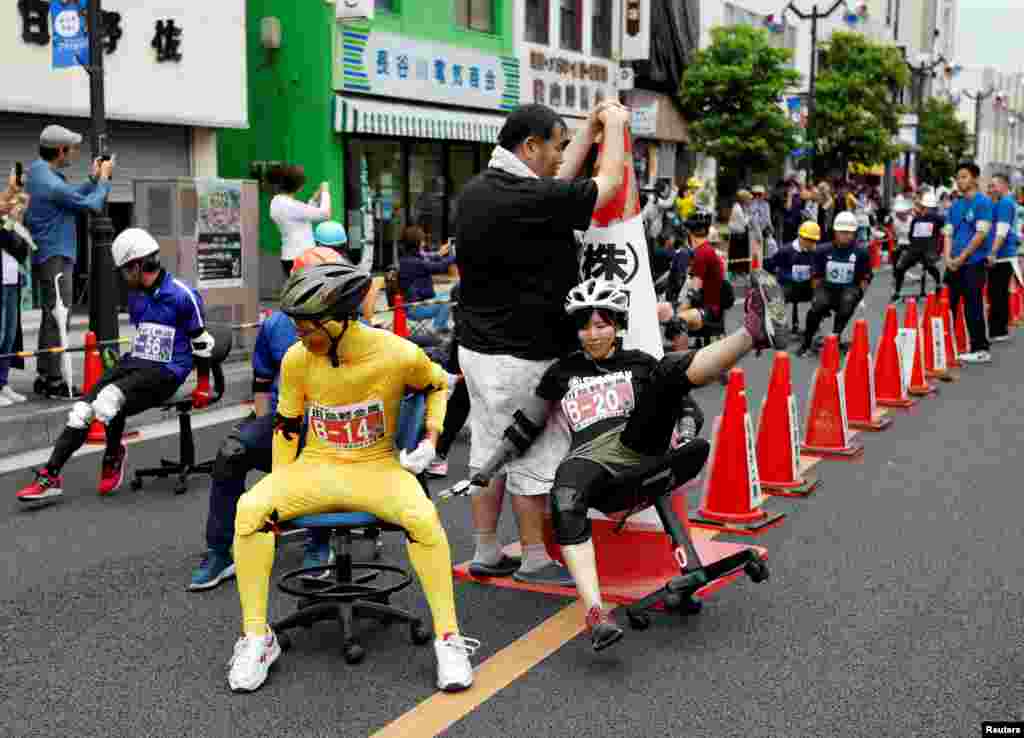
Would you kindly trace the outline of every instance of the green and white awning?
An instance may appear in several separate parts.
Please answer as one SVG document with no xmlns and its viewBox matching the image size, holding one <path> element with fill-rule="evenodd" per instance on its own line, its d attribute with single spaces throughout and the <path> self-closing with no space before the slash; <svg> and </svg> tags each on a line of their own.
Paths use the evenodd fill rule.
<svg viewBox="0 0 1024 738">
<path fill-rule="evenodd" d="M 335 101 L 335 128 L 336 132 L 371 134 L 404 137 L 496 143 L 505 119 L 503 115 L 452 111 L 438 108 L 422 107 L 357 98 L 342 98 L 338 96 Z"/>
</svg>

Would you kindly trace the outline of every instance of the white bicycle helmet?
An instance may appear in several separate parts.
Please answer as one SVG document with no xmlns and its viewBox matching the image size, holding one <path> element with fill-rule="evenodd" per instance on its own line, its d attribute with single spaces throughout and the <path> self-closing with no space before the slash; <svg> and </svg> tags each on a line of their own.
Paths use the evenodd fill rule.
<svg viewBox="0 0 1024 738">
<path fill-rule="evenodd" d="M 160 248 L 156 240 L 146 231 L 140 228 L 128 228 L 119 234 L 112 243 L 111 249 L 115 267 L 120 268 L 132 261 L 143 259 L 159 252 Z"/>
<path fill-rule="evenodd" d="M 571 289 L 566 299 L 565 307 L 567 314 L 572 315 L 580 311 L 607 310 L 620 316 L 623 325 L 627 320 L 629 309 L 629 293 L 618 284 L 595 278 L 591 278 Z"/>
</svg>

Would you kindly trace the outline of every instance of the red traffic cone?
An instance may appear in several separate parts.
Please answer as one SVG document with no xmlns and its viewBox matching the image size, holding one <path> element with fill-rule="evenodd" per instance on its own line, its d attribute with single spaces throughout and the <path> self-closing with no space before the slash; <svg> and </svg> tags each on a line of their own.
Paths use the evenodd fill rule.
<svg viewBox="0 0 1024 738">
<path fill-rule="evenodd" d="M 922 322 L 922 330 L 924 346 L 924 366 L 926 378 L 937 378 L 943 381 L 953 381 L 948 369 L 945 348 L 944 331 L 942 319 L 938 311 L 939 302 L 935 293 L 930 293 L 927 299 Z"/>
<path fill-rule="evenodd" d="M 85 344 L 86 350 L 85 354 L 83 384 L 82 390 L 84 394 L 88 393 L 99 380 L 103 373 L 102 359 L 97 347 L 97 339 L 94 332 L 88 331 L 85 335 Z M 105 426 L 97 420 L 92 421 L 86 441 L 89 444 L 106 444 Z"/>
<path fill-rule="evenodd" d="M 803 453 L 830 458 L 853 459 L 863 454 L 863 446 L 851 440 L 846 408 L 842 377 L 832 366 L 831 352 L 838 358 L 838 337 L 834 334 L 826 337 L 821 364 L 814 372 L 805 436 L 801 449 Z"/>
<path fill-rule="evenodd" d="M 407 322 L 406 310 L 402 295 L 396 294 L 393 301 L 394 318 L 393 321 L 393 333 L 404 338 L 408 338 L 410 334 Z"/>
<path fill-rule="evenodd" d="M 882 267 L 882 245 L 880 241 L 876 239 L 870 240 L 870 263 L 872 271 L 876 271 Z"/>
<path fill-rule="evenodd" d="M 916 396 L 926 396 L 936 393 L 937 389 L 926 381 L 924 367 L 925 338 L 917 317 L 917 302 L 911 299 L 906 301 L 904 328 L 916 331 L 915 345 L 910 384 L 908 388 L 908 394 Z M 930 319 L 926 316 L 923 325 L 927 326 Z"/>
<path fill-rule="evenodd" d="M 898 319 L 895 305 L 888 305 L 883 333 L 878 345 L 876 354 L 875 381 L 878 404 L 886 407 L 905 408 L 912 407 L 916 402 L 907 395 L 902 373 L 902 368 L 897 346 L 898 334 Z"/>
<path fill-rule="evenodd" d="M 870 350 L 867 320 L 859 319 L 854 324 L 853 339 L 843 372 L 843 380 L 848 418 L 851 427 L 864 430 L 879 431 L 886 429 L 892 424 L 892 418 L 878 408 L 875 393 L 873 365 Z"/>
<path fill-rule="evenodd" d="M 804 497 L 812 493 L 820 482 L 815 476 L 801 473 L 799 446 L 799 424 L 796 398 L 792 395 L 790 358 L 787 352 L 776 352 L 767 394 L 761 410 L 756 440 L 757 462 L 762 488 L 767 494 L 781 496 Z"/>
<path fill-rule="evenodd" d="M 968 335 L 966 324 L 964 308 L 964 299 L 958 303 L 955 326 L 956 347 L 958 355 L 967 353 L 969 348 Z"/>
<path fill-rule="evenodd" d="M 724 410 L 716 422 L 711 451 L 711 464 L 706 480 L 703 501 L 690 522 L 696 526 L 745 535 L 756 535 L 771 526 L 779 523 L 785 516 L 780 513 L 770 514 L 761 508 L 764 502 L 759 480 L 751 420 L 748 413 L 744 385 L 744 374 L 742 369 L 735 368 L 730 371 Z"/>
<path fill-rule="evenodd" d="M 954 339 L 954 330 L 953 326 L 950 302 L 947 295 L 943 294 L 939 300 L 939 310 L 943 323 L 945 346 L 947 361 L 948 366 L 952 369 L 959 369 L 961 366 L 959 359 L 959 353 L 957 350 Z M 945 287 L 942 290 L 947 291 Z"/>
<path fill-rule="evenodd" d="M 1019 327 L 1022 323 L 1022 313 L 1024 313 L 1024 300 L 1018 287 L 1014 284 L 1009 297 L 1010 307 L 1010 324 L 1015 327 Z"/>
</svg>

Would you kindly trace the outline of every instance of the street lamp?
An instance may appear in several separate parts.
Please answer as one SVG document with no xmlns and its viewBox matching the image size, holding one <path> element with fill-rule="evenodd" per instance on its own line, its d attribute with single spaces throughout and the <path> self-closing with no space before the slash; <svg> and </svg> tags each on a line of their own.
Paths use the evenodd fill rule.
<svg viewBox="0 0 1024 738">
<path fill-rule="evenodd" d="M 836 0 L 826 12 L 819 12 L 817 3 L 813 5 L 810 13 L 805 13 L 795 6 L 793 0 L 790 0 L 782 12 L 791 11 L 802 21 L 811 20 L 811 54 L 809 76 L 808 105 L 807 136 L 809 145 L 808 150 L 808 165 L 809 175 L 813 180 L 814 174 L 814 162 L 816 154 L 815 117 L 816 102 L 815 98 L 817 57 L 817 39 L 818 21 L 830 17 L 842 6 L 847 6 L 847 0 Z M 857 15 L 863 18 L 866 14 L 866 4 L 859 1 L 856 5 Z"/>
<path fill-rule="evenodd" d="M 983 101 L 987 99 L 998 91 L 994 86 L 990 86 L 987 90 L 974 93 L 963 89 L 962 94 L 975 101 L 974 144 L 974 158 L 977 163 L 979 157 L 981 109 Z"/>
<path fill-rule="evenodd" d="M 929 76 L 934 77 L 937 68 L 948 64 L 948 60 L 940 53 L 935 59 L 928 52 L 920 52 L 917 57 L 917 64 L 912 64 L 908 59 L 904 58 L 904 62 L 912 74 L 911 94 L 917 120 L 914 128 L 919 129 L 923 108 L 925 81 Z M 906 152 L 905 165 L 906 176 L 909 183 L 912 173 L 916 178 L 916 172 L 912 172 L 911 164 L 913 152 L 909 150 Z M 903 51 L 905 56 L 906 52 L 904 47 Z"/>
</svg>

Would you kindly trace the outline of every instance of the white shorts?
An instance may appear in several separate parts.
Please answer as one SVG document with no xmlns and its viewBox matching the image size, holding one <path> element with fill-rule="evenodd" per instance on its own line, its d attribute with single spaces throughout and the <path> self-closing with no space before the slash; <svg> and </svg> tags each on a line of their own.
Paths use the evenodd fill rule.
<svg viewBox="0 0 1024 738">
<path fill-rule="evenodd" d="M 459 346 L 459 362 L 465 379 L 470 400 L 470 466 L 471 474 L 483 467 L 499 446 L 506 428 L 512 424 L 514 412 L 533 403 L 535 389 L 544 373 L 554 360 L 535 361 L 520 359 L 512 356 L 482 354 Z M 506 465 L 506 490 L 513 494 L 529 496 L 549 493 L 558 466 L 568 453 L 570 442 L 567 426 L 559 421 L 560 413 L 553 413 L 541 434 L 523 456 Z"/>
</svg>

